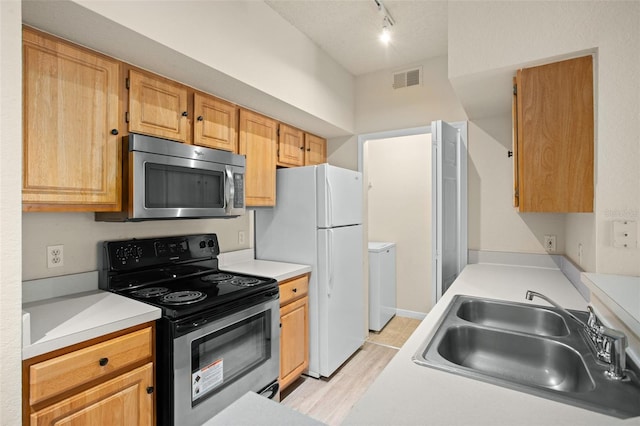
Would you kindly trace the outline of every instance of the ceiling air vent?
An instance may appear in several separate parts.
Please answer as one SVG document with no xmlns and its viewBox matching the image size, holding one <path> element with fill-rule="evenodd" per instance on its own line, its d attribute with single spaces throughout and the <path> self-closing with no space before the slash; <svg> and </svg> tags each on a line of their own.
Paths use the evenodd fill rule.
<svg viewBox="0 0 640 426">
<path fill-rule="evenodd" d="M 399 72 L 393 74 L 393 88 L 396 89 L 407 87 L 417 86 L 421 85 L 422 81 L 422 68 L 420 67 L 418 68 L 412 69 Z"/>
</svg>

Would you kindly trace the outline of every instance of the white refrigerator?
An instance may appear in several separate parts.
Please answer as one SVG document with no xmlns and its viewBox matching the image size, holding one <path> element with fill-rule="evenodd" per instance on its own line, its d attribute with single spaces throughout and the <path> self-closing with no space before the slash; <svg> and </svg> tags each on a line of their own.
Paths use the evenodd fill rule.
<svg viewBox="0 0 640 426">
<path fill-rule="evenodd" d="M 309 289 L 309 362 L 308 375 L 315 377 L 328 377 L 350 357 L 364 342 L 366 333 L 363 264 L 364 256 L 362 178 L 361 173 L 328 165 L 323 165 L 281 169 L 277 170 L 276 207 L 255 210 L 256 259 L 279 261 L 312 265 Z"/>
</svg>

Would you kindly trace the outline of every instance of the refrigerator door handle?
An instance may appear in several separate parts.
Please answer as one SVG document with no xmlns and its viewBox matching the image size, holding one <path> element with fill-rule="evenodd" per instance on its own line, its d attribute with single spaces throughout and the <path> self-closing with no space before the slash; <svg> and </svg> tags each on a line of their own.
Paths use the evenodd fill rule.
<svg viewBox="0 0 640 426">
<path fill-rule="evenodd" d="M 334 273 L 333 268 L 333 258 L 332 254 L 333 240 L 333 231 L 328 229 L 328 243 L 327 247 L 328 253 L 328 258 L 327 256 L 328 261 L 329 277 L 327 289 L 327 294 L 330 298 L 333 284 L 333 277 Z"/>
<path fill-rule="evenodd" d="M 327 195 L 326 193 L 327 201 L 327 208 L 326 215 L 327 213 L 326 222 L 326 226 L 329 227 L 333 226 L 333 211 L 332 213 L 333 208 L 332 203 L 333 197 L 332 192 L 331 183 L 328 176 L 326 176 L 325 179 L 327 186 Z"/>
</svg>

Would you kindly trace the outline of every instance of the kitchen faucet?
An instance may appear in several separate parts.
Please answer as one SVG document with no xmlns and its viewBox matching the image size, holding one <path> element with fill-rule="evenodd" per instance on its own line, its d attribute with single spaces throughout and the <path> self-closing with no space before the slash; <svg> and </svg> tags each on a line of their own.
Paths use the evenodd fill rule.
<svg viewBox="0 0 640 426">
<path fill-rule="evenodd" d="M 627 343 L 627 339 L 625 334 L 617 330 L 606 327 L 600 324 L 591 306 L 588 306 L 589 316 L 587 323 L 581 320 L 560 305 L 544 295 L 535 291 L 527 290 L 526 295 L 526 299 L 532 301 L 534 296 L 541 298 L 560 310 L 582 326 L 590 340 L 598 358 L 610 365 L 605 375 L 612 380 L 621 380 L 625 378 L 626 357 L 625 350 Z"/>
</svg>

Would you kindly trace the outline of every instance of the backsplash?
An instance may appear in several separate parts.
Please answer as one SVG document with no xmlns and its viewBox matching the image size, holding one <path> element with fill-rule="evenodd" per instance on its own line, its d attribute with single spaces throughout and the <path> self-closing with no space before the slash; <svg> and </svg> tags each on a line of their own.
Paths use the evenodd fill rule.
<svg viewBox="0 0 640 426">
<path fill-rule="evenodd" d="M 252 247 L 251 233 L 252 213 L 248 211 L 246 215 L 231 219 L 197 219 L 118 223 L 96 222 L 93 213 L 22 213 L 22 281 L 98 270 L 101 266 L 101 254 L 99 245 L 102 241 L 195 233 L 216 233 L 223 253 Z M 63 245 L 63 266 L 47 268 L 47 246 Z M 238 244 L 238 234 L 241 231 L 245 233 L 244 244 Z"/>
</svg>

